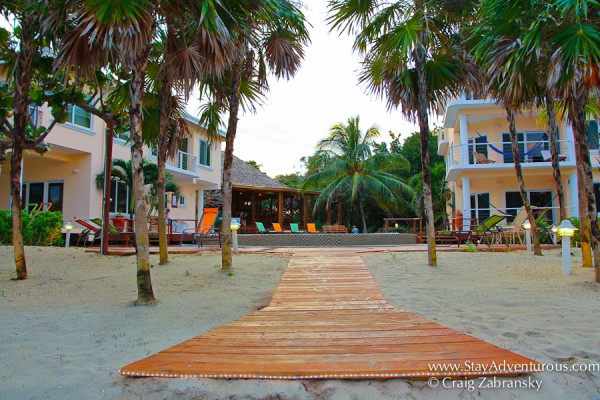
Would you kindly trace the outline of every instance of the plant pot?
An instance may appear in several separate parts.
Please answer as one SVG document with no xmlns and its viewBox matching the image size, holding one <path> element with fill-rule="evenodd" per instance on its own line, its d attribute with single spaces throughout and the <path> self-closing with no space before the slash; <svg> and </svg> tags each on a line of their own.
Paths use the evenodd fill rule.
<svg viewBox="0 0 600 400">
<path fill-rule="evenodd" d="M 122 216 L 119 215 L 114 217 L 112 222 L 115 227 L 123 231 L 127 224 L 127 220 Z"/>
</svg>

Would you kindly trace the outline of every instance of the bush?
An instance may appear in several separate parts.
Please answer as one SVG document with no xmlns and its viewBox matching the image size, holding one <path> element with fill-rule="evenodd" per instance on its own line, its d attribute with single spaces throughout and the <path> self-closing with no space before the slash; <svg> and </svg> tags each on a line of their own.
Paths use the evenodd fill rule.
<svg viewBox="0 0 600 400">
<path fill-rule="evenodd" d="M 61 233 L 63 221 L 63 216 L 62 212 L 54 212 L 50 211 L 36 212 L 29 214 L 24 211 L 22 213 L 23 237 L 23 241 L 25 245 L 43 246 L 60 245 L 64 242 Z M 12 244 L 12 219 L 10 210 L 0 210 L 0 244 Z"/>
</svg>

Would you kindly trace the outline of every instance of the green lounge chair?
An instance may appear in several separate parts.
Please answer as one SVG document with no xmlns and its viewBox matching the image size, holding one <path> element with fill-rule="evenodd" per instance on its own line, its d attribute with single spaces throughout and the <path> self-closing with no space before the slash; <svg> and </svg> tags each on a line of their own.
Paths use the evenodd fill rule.
<svg viewBox="0 0 600 400">
<path fill-rule="evenodd" d="M 262 222 L 255 222 L 258 232 L 259 233 L 275 233 L 275 231 L 267 230 L 264 226 Z"/>
<path fill-rule="evenodd" d="M 296 223 L 290 223 L 290 229 L 292 233 L 306 233 L 306 231 L 302 230 L 299 229 L 299 225 Z"/>
<path fill-rule="evenodd" d="M 467 242 L 471 242 L 475 241 L 476 247 L 480 241 L 485 240 L 486 244 L 490 247 L 492 243 L 497 243 L 499 238 L 502 231 L 498 224 L 506 219 L 509 216 L 505 214 L 494 214 L 482 222 L 473 229 L 469 235 Z"/>
</svg>

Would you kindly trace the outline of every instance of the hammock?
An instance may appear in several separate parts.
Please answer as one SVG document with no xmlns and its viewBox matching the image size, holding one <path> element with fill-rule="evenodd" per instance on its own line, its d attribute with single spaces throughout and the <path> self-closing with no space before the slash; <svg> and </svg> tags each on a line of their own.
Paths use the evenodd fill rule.
<svg viewBox="0 0 600 400">
<path fill-rule="evenodd" d="M 488 145 L 491 149 L 500 154 L 504 156 L 512 156 L 512 150 L 510 153 L 502 151 L 493 145 L 488 142 L 486 137 L 481 135 L 480 133 L 476 131 L 477 135 L 484 140 L 484 143 Z M 530 154 L 536 151 L 542 146 L 545 141 L 543 140 L 538 142 L 535 146 L 526 152 L 522 153 L 519 154 L 520 157 Z"/>
</svg>

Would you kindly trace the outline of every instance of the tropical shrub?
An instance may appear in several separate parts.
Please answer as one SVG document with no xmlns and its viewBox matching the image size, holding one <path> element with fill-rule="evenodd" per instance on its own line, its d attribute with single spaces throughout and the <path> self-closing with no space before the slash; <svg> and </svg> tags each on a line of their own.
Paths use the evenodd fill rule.
<svg viewBox="0 0 600 400">
<path fill-rule="evenodd" d="M 62 245 L 63 241 L 61 230 L 63 223 L 63 216 L 62 212 L 54 212 L 50 211 L 36 212 L 29 214 L 24 211 L 22 212 L 23 240 L 25 245 L 40 246 Z M 11 210 L 0 210 L 0 244 L 7 245 L 12 244 L 12 233 Z"/>
</svg>

